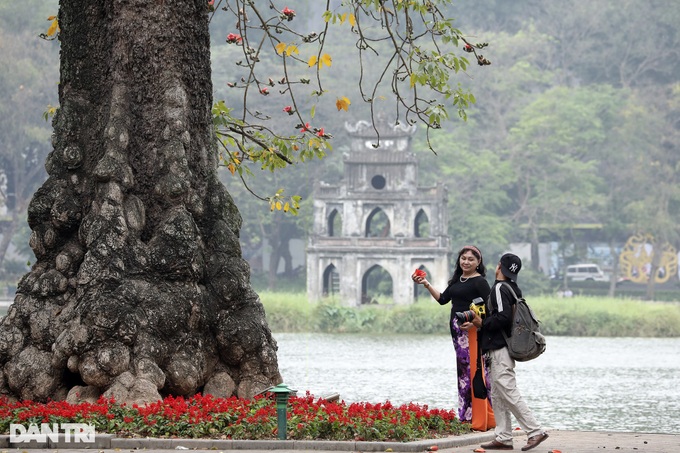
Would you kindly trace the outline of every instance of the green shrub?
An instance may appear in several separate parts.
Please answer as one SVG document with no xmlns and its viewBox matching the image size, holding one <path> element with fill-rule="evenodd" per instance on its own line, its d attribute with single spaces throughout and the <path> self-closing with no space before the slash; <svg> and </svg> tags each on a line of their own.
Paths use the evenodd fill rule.
<svg viewBox="0 0 680 453">
<path fill-rule="evenodd" d="M 432 300 L 420 300 L 414 304 L 406 306 L 397 306 L 384 303 L 354 307 L 344 306 L 336 299 L 327 299 L 314 303 L 308 302 L 305 293 L 282 293 L 266 292 L 260 294 L 264 305 L 269 325 L 273 332 L 303 332 L 399 334 L 440 334 L 449 332 L 450 305 L 441 306 Z M 542 324 L 542 331 L 548 335 L 616 337 L 680 337 L 680 304 L 600 297 L 577 296 L 570 298 L 558 298 L 554 296 L 528 296 L 528 301 Z"/>
<path fill-rule="evenodd" d="M 528 298 L 532 308 L 542 323 L 542 331 L 549 335 L 590 336 L 603 337 L 680 337 L 680 306 L 676 303 L 650 302 L 628 299 L 580 296 L 570 298 L 544 297 Z"/>
<path fill-rule="evenodd" d="M 263 292 L 259 295 L 265 308 L 266 317 L 271 329 L 280 332 L 305 332 L 310 330 L 309 327 L 314 322 L 312 314 L 311 307 L 304 294 L 300 293 L 286 293 Z"/>
</svg>

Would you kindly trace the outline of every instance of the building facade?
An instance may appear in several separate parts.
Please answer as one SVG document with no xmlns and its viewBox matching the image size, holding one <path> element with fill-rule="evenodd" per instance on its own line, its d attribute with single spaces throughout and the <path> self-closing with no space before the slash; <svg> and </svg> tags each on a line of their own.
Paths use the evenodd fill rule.
<svg viewBox="0 0 680 453">
<path fill-rule="evenodd" d="M 325 296 L 335 296 L 343 304 L 353 306 L 374 302 L 379 295 L 390 296 L 396 305 L 412 304 L 419 290 L 410 278 L 416 268 L 424 269 L 433 285 L 444 288 L 449 272 L 449 248 L 447 202 L 447 189 L 441 182 L 433 186 L 420 186 L 418 180 L 418 161 L 410 148 L 415 126 L 391 125 L 384 122 L 378 125 L 379 139 L 372 125 L 364 120 L 354 125 L 346 124 L 346 129 L 350 137 L 350 150 L 343 156 L 344 176 L 341 184 L 333 185 L 317 182 L 314 191 L 313 226 L 307 246 L 307 287 L 309 300 L 318 300 Z"/>
</svg>

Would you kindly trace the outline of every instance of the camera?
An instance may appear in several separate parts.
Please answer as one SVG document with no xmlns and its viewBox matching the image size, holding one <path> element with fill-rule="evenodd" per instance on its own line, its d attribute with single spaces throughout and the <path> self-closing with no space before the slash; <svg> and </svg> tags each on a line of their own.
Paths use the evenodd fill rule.
<svg viewBox="0 0 680 453">
<path fill-rule="evenodd" d="M 475 314 L 479 315 L 482 319 L 485 317 L 486 313 L 485 301 L 482 297 L 478 297 L 474 299 L 470 305 L 470 309 L 462 312 L 455 312 L 455 316 L 459 323 L 471 322 L 474 318 Z"/>
</svg>

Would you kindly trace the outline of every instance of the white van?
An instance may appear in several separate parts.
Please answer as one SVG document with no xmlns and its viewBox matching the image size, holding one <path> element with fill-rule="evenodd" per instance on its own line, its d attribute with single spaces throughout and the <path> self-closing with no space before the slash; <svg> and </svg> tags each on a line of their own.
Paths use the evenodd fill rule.
<svg viewBox="0 0 680 453">
<path fill-rule="evenodd" d="M 567 279 L 574 281 L 599 281 L 604 282 L 609 281 L 609 277 L 595 264 L 577 264 L 567 266 L 566 275 Z"/>
</svg>

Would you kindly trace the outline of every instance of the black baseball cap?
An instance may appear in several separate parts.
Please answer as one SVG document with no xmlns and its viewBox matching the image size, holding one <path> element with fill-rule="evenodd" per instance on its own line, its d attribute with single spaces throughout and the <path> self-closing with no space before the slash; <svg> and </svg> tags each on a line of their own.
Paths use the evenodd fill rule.
<svg viewBox="0 0 680 453">
<path fill-rule="evenodd" d="M 508 253 L 503 255 L 500 259 L 500 266 L 502 274 L 513 281 L 517 279 L 517 275 L 522 268 L 522 264 L 521 260 L 518 256 Z"/>
</svg>

